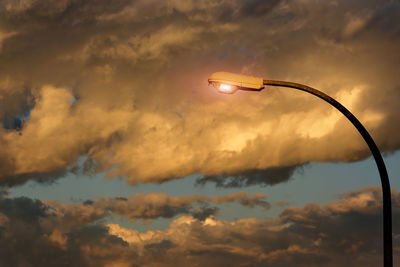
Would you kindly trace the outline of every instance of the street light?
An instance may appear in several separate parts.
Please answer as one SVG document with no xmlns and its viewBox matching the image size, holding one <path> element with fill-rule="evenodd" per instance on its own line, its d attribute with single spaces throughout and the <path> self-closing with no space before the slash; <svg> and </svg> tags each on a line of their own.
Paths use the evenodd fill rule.
<svg viewBox="0 0 400 267">
<path fill-rule="evenodd" d="M 356 128 L 362 136 L 367 144 L 374 158 L 379 171 L 382 186 L 383 208 L 383 227 L 384 259 L 384 267 L 393 267 L 392 250 L 392 226 L 391 195 L 389 179 L 383 159 L 379 150 L 369 133 L 356 117 L 347 109 L 337 101 L 331 97 L 320 91 L 302 84 L 282 81 L 268 80 L 261 78 L 225 72 L 216 72 L 211 75 L 208 80 L 209 84 L 213 85 L 219 92 L 229 94 L 235 93 L 237 90 L 256 91 L 261 91 L 265 85 L 286 87 L 300 90 L 309 93 L 318 97 L 329 103 L 341 112 Z"/>
</svg>

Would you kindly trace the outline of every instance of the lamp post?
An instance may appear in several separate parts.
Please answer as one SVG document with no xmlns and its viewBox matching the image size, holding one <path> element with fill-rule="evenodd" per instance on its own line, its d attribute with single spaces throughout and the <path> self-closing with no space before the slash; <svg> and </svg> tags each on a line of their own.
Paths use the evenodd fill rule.
<svg viewBox="0 0 400 267">
<path fill-rule="evenodd" d="M 312 94 L 329 103 L 342 113 L 356 128 L 364 139 L 368 146 L 374 158 L 379 171 L 382 186 L 383 208 L 383 241 L 384 263 L 384 267 L 393 267 L 392 250 L 392 226 L 391 195 L 389 179 L 383 159 L 379 150 L 373 139 L 365 128 L 355 116 L 347 109 L 337 101 L 331 97 L 320 91 L 302 84 L 282 81 L 268 80 L 264 80 L 261 78 L 225 72 L 216 72 L 211 75 L 208 80 L 209 84 L 212 84 L 220 93 L 230 94 L 234 93 L 238 90 L 255 91 L 261 91 L 265 85 L 285 87 L 296 89 Z"/>
</svg>

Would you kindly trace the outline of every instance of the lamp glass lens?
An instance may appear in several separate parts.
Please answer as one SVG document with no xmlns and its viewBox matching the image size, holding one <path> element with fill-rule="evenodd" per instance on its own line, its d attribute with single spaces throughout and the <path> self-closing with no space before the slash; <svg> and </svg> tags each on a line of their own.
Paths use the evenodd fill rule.
<svg viewBox="0 0 400 267">
<path fill-rule="evenodd" d="M 218 91 L 222 93 L 232 93 L 236 91 L 236 86 L 228 85 L 230 84 L 220 84 L 218 88 Z"/>
</svg>

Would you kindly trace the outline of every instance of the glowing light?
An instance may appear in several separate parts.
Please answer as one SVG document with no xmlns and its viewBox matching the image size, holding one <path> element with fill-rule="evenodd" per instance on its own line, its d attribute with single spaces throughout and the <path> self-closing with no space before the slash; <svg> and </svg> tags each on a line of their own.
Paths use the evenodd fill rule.
<svg viewBox="0 0 400 267">
<path fill-rule="evenodd" d="M 230 94 L 234 93 L 237 89 L 237 87 L 235 86 L 230 85 L 226 84 L 220 84 L 217 89 L 219 92 L 224 93 Z"/>
</svg>

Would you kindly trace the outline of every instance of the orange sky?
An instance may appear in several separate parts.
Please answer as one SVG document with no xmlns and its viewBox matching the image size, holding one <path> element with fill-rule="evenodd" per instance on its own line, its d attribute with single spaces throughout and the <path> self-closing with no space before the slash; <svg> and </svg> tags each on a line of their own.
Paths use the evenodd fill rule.
<svg viewBox="0 0 400 267">
<path fill-rule="evenodd" d="M 338 112 L 321 101 L 303 93 L 281 88 L 266 88 L 260 93 L 238 92 L 233 95 L 221 95 L 207 85 L 207 77 L 215 71 L 226 71 L 272 79 L 303 83 L 323 91 L 335 98 L 355 114 L 370 132 L 382 152 L 391 153 L 400 149 L 399 116 L 400 85 L 398 78 L 400 59 L 400 3 L 396 0 L 313 1 L 275 0 L 197 0 L 111 0 L 1 0 L 0 8 L 0 168 L 0 236 L 38 247 L 38 251 L 19 256 L 24 248 L 11 246 L 0 266 L 45 266 L 60 259 L 70 266 L 169 266 L 171 259 L 177 260 L 176 266 L 203 266 L 211 259 L 211 266 L 268 266 L 336 266 L 333 258 L 344 264 L 357 252 L 358 258 L 350 260 L 353 267 L 376 263 L 377 250 L 366 243 L 380 234 L 361 228 L 354 236 L 336 240 L 330 219 L 344 225 L 354 212 L 359 220 L 379 216 L 380 204 L 376 186 L 358 189 L 329 204 L 283 208 L 278 217 L 265 220 L 246 218 L 230 221 L 219 218 L 217 210 L 229 202 L 247 209 L 272 208 L 266 194 L 244 192 L 216 196 L 196 195 L 192 190 L 179 197 L 154 193 L 133 195 L 123 200 L 104 197 L 76 204 L 44 199 L 14 198 L 6 192 L 28 182 L 53 183 L 69 174 L 85 176 L 104 175 L 106 180 L 121 179 L 129 186 L 151 183 L 160 184 L 194 174 L 199 176 L 198 184 L 229 180 L 234 187 L 249 185 L 274 185 L 289 181 L 295 171 L 312 162 L 351 162 L 366 159 L 370 154 L 368 148 L 349 122 Z M 129 220 L 167 218 L 172 220 L 168 230 L 141 233 L 105 219 L 120 216 Z M 395 190 L 394 212 L 398 212 L 398 196 Z M 34 257 L 41 254 L 47 264 Z"/>
</svg>

